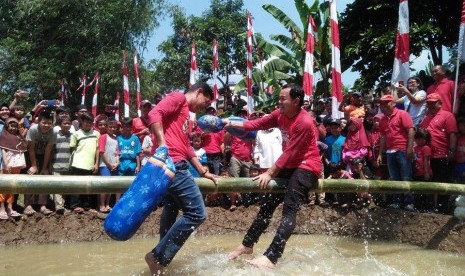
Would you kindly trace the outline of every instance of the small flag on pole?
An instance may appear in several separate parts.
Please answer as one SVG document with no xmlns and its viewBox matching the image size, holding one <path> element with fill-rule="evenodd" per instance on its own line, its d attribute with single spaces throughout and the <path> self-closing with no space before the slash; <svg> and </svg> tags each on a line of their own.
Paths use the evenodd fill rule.
<svg viewBox="0 0 465 276">
<path fill-rule="evenodd" d="M 95 84 L 94 89 L 94 93 L 92 101 L 92 113 L 94 117 L 97 116 L 97 102 L 99 86 L 99 73 L 97 72 L 94 78 Z"/>
<path fill-rule="evenodd" d="M 342 115 L 338 108 L 341 103 L 343 99 L 342 92 L 341 67 L 340 60 L 340 47 L 339 34 L 337 14 L 336 4 L 336 0 L 330 0 L 330 17 L 331 39 L 332 61 L 332 113 L 331 117 L 338 119 L 342 117 Z"/>
<path fill-rule="evenodd" d="M 196 83 L 197 81 L 198 69 L 196 59 L 196 47 L 194 42 L 192 43 L 191 56 L 191 60 L 190 65 L 191 63 L 190 72 L 189 87 Z"/>
<path fill-rule="evenodd" d="M 399 18 L 397 31 L 396 36 L 395 56 L 393 68 L 393 72 L 391 82 L 392 85 L 397 86 L 401 80 L 405 85 L 410 76 L 409 59 L 410 54 L 409 43 L 409 17 L 408 0 L 400 0 L 399 9 Z"/>
<path fill-rule="evenodd" d="M 128 73 L 126 61 L 126 53 L 127 52 L 123 51 L 123 62 L 122 66 L 123 80 L 123 90 L 124 110 L 124 117 L 129 117 L 130 115 L 129 107 L 130 107 L 129 85 L 128 80 Z"/>
<path fill-rule="evenodd" d="M 218 47 L 216 38 L 213 42 L 213 72 L 212 76 L 213 80 L 213 97 L 211 105 L 213 107 L 216 109 L 216 105 L 218 97 L 218 88 L 217 84 L 218 72 Z"/>
<path fill-rule="evenodd" d="M 115 118 L 118 122 L 119 121 L 120 113 L 120 108 L 119 110 L 120 105 L 120 101 L 119 103 L 120 97 L 120 93 L 118 90 L 116 93 L 116 98 L 114 102 L 114 106 L 116 107 L 115 114 Z"/>
<path fill-rule="evenodd" d="M 303 83 L 303 89 L 305 93 L 305 100 L 309 100 L 313 94 L 313 77 L 314 57 L 313 53 L 314 53 L 315 38 L 317 34 L 317 29 L 312 16 L 310 15 L 309 17 L 306 44 L 305 62 L 304 66 Z"/>
<path fill-rule="evenodd" d="M 141 116 L 140 105 L 141 100 L 140 97 L 140 84 L 139 71 L 138 60 L 137 55 L 138 55 L 136 51 L 134 51 L 134 65 L 136 80 L 136 104 L 138 112 L 138 116 Z"/>
<path fill-rule="evenodd" d="M 252 113 L 254 109 L 254 105 L 252 95 L 252 89 L 253 81 L 252 77 L 253 63 L 253 58 L 252 54 L 253 52 L 253 48 L 252 21 L 250 13 L 247 13 L 247 74 L 246 78 L 247 88 L 247 110 L 250 115 Z"/>
</svg>

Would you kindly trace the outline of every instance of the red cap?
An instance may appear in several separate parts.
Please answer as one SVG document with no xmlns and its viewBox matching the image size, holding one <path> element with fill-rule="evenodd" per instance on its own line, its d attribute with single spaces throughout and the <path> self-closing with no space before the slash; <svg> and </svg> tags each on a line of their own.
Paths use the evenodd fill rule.
<svg viewBox="0 0 465 276">
<path fill-rule="evenodd" d="M 395 101 L 395 98 L 391 95 L 383 95 L 380 100 L 381 101 L 386 102 L 390 102 Z"/>
<path fill-rule="evenodd" d="M 441 99 L 438 93 L 432 93 L 428 95 L 426 99 L 427 102 L 436 102 L 441 100 Z"/>
</svg>

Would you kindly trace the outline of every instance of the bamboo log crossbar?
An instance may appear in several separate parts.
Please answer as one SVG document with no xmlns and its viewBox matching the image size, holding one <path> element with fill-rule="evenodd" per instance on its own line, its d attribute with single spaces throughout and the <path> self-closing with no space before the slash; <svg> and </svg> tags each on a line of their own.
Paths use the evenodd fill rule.
<svg viewBox="0 0 465 276">
<path fill-rule="evenodd" d="M 123 193 L 129 186 L 134 178 L 129 176 L 63 176 L 41 175 L 8 175 L 4 174 L 0 176 L 0 193 L 25 194 L 89 194 L 112 193 Z M 465 195 L 465 185 L 459 184 L 428 182 L 405 181 L 369 180 L 353 179 L 349 180 L 319 179 L 317 187 L 311 190 L 314 192 L 331 192 L 340 193 L 359 192 L 382 193 L 415 193 L 428 194 L 432 193 L 445 194 Z M 266 190 L 259 189 L 257 183 L 250 178 L 219 178 L 217 187 L 211 180 L 203 178 L 196 178 L 195 180 L 203 193 L 210 193 L 217 192 L 221 193 L 242 192 L 285 192 L 286 179 L 273 179 L 269 184 Z"/>
</svg>

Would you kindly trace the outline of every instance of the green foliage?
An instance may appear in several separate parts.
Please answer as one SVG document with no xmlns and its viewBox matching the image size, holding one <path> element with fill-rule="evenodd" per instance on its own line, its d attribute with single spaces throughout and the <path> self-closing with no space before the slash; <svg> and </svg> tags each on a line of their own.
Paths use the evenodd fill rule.
<svg viewBox="0 0 465 276">
<path fill-rule="evenodd" d="M 371 0 L 356 0 L 347 6 L 346 10 L 341 14 L 340 27 L 342 69 L 343 71 L 352 66 L 352 70 L 360 72 L 361 78 L 356 82 L 356 86 L 366 89 L 370 89 L 377 83 L 382 85 L 390 82 L 394 57 L 395 37 L 398 21 L 398 15 L 399 1 Z M 416 0 L 409 0 L 410 34 L 410 53 L 416 56 L 420 55 L 422 50 L 429 50 L 433 64 L 443 64 L 442 51 L 443 47 L 454 47 L 458 40 L 458 29 L 460 22 L 461 0 L 451 0 L 447 1 L 435 0 L 428 1 Z"/>
<path fill-rule="evenodd" d="M 59 87 L 58 81 L 64 78 L 72 94 L 69 105 L 73 106 L 80 101 L 80 96 L 75 91 L 79 84 L 79 79 L 84 73 L 91 79 L 97 71 L 101 74 L 99 103 L 113 103 L 116 91 L 122 90 L 122 79 L 121 70 L 122 50 L 128 49 L 128 65 L 132 64 L 132 49 L 145 47 L 150 33 L 158 24 L 158 19 L 162 14 L 165 0 L 140 0 L 136 1 L 122 0 L 107 1 L 93 0 L 62 1 L 58 0 L 5 0 L 0 2 L 0 12 L 3 21 L 0 27 L 0 88 L 10 96 L 17 88 L 30 88 L 33 93 L 42 90 L 45 98 L 56 98 Z"/>
<path fill-rule="evenodd" d="M 174 34 L 168 37 L 168 39 L 161 43 L 157 49 L 165 55 L 159 60 L 155 61 L 156 74 L 156 78 L 159 83 L 162 90 L 170 90 L 174 88 L 186 88 L 189 78 L 191 47 L 192 42 L 195 42 L 197 53 L 197 62 L 199 69 L 200 79 L 206 80 L 212 77 L 212 54 L 213 40 L 217 38 L 219 57 L 219 74 L 226 77 L 225 83 L 229 82 L 228 78 L 229 74 L 233 74 L 237 70 L 245 70 L 245 39 L 240 35 L 245 31 L 246 21 L 246 14 L 244 9 L 242 0 L 212 0 L 209 9 L 200 16 L 193 16 L 187 17 L 182 9 L 176 6 L 172 7 L 171 12 L 173 19 L 173 30 Z"/>
</svg>

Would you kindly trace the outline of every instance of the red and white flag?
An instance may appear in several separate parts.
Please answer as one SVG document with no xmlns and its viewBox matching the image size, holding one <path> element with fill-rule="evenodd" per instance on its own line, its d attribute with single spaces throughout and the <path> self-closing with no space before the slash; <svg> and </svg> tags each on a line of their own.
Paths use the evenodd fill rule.
<svg viewBox="0 0 465 276">
<path fill-rule="evenodd" d="M 252 21 L 250 13 L 247 13 L 247 68 L 247 74 L 246 78 L 247 90 L 247 110 L 250 115 L 253 112 L 254 108 L 254 104 L 252 96 L 252 88 L 253 82 L 252 78 L 253 62 L 253 55 L 252 57 L 253 49 L 253 34 Z"/>
<path fill-rule="evenodd" d="M 85 97 L 87 85 L 86 84 L 86 75 L 85 75 L 81 78 L 80 79 L 80 86 L 75 90 L 78 91 L 80 90 L 78 89 L 82 89 L 81 96 L 81 105 L 84 105 L 85 103 Z"/>
<path fill-rule="evenodd" d="M 123 62 L 122 66 L 123 80 L 123 90 L 124 110 L 124 117 L 129 117 L 130 98 L 129 93 L 128 73 L 126 61 L 126 53 L 127 52 L 123 51 Z"/>
<path fill-rule="evenodd" d="M 456 99 L 457 97 L 458 84 L 459 74 L 459 70 L 460 64 L 465 62 L 465 0 L 463 0 L 462 6 L 461 23 L 460 22 L 459 36 L 457 52 L 456 76 L 455 79 L 454 98 L 453 96 L 454 101 L 453 106 L 453 113 L 456 114 L 458 106 Z"/>
<path fill-rule="evenodd" d="M 190 67 L 190 74 L 189 83 L 189 87 L 196 83 L 197 82 L 198 70 L 196 58 L 196 47 L 194 41 L 192 44 Z"/>
<path fill-rule="evenodd" d="M 59 82 L 60 86 L 60 90 L 59 95 L 61 99 L 61 105 L 64 106 L 65 102 L 65 98 L 67 98 L 66 92 L 65 89 L 65 84 L 64 79 L 61 79 Z"/>
<path fill-rule="evenodd" d="M 140 86 L 139 69 L 137 55 L 138 55 L 136 51 L 134 51 L 134 65 L 136 80 L 136 104 L 138 112 L 138 116 L 141 116 L 140 105 L 141 100 L 140 97 Z"/>
<path fill-rule="evenodd" d="M 116 93 L 116 98 L 114 102 L 114 106 L 116 107 L 115 114 L 115 118 L 118 122 L 119 121 L 120 109 L 119 111 L 120 104 L 119 99 L 120 101 L 120 93 L 118 90 Z"/>
<path fill-rule="evenodd" d="M 303 89 L 305 93 L 305 100 L 309 100 L 313 95 L 313 77 L 314 57 L 313 52 L 314 54 L 315 39 L 317 36 L 317 29 L 312 16 L 310 14 L 308 21 L 308 27 L 306 43 L 305 61 L 304 65 L 303 84 Z"/>
<path fill-rule="evenodd" d="M 391 84 L 398 87 L 399 82 L 403 82 L 405 86 L 410 75 L 409 62 L 410 51 L 409 40 L 409 17 L 408 0 L 400 0 L 399 9 L 399 18 L 397 31 L 396 36 L 395 56 Z"/>
<path fill-rule="evenodd" d="M 338 108 L 343 99 L 342 92 L 341 68 L 340 57 L 340 47 L 339 34 L 337 14 L 336 4 L 336 0 L 330 0 L 330 17 L 331 39 L 332 61 L 332 72 L 331 76 L 332 82 L 332 113 L 331 117 L 338 119 L 344 116 L 338 110 Z"/>
<path fill-rule="evenodd" d="M 98 71 L 95 76 L 93 81 L 95 81 L 94 92 L 93 98 L 92 101 L 92 113 L 94 117 L 97 116 L 97 102 L 99 86 L 99 79 L 100 77 Z"/>
<path fill-rule="evenodd" d="M 213 71 L 212 75 L 213 81 L 213 97 L 211 105 L 213 107 L 216 109 L 216 105 L 218 97 L 218 88 L 217 84 L 218 72 L 218 47 L 216 38 L 213 42 Z"/>
</svg>

